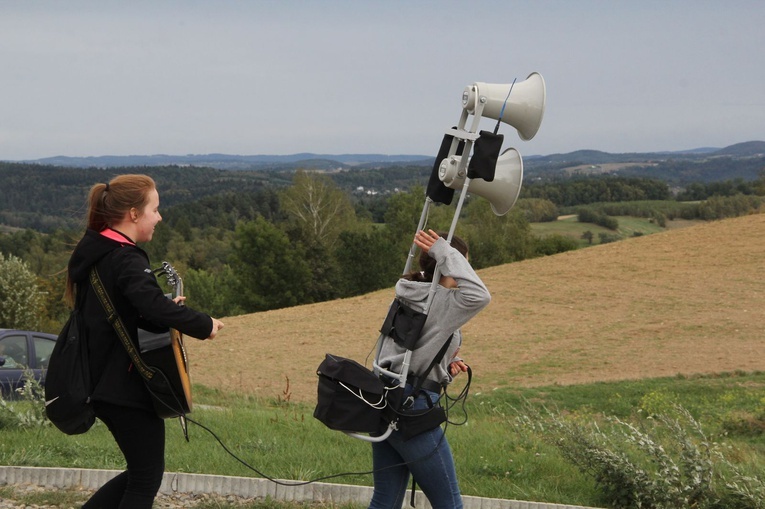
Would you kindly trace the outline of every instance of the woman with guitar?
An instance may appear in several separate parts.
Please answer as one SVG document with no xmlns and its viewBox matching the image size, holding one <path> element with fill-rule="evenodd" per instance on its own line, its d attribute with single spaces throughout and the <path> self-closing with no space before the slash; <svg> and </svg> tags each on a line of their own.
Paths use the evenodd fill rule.
<svg viewBox="0 0 765 509">
<path fill-rule="evenodd" d="M 151 268 L 148 256 L 136 243 L 149 242 L 161 217 L 159 210 L 159 197 L 154 180 L 144 175 L 119 175 L 106 184 L 96 184 L 91 188 L 88 199 L 87 230 L 75 248 L 68 265 L 66 296 L 69 306 L 77 305 L 82 312 L 93 388 L 92 400 L 97 417 L 106 424 L 126 459 L 127 469 L 104 485 L 84 504 L 84 508 L 150 509 L 161 484 L 164 468 L 165 428 L 163 419 L 158 416 L 143 378 L 133 364 L 113 325 L 108 319 L 91 278 L 95 271 L 133 343 L 138 348 L 138 327 L 151 330 L 171 328 L 198 339 L 213 339 L 224 324 L 219 320 L 181 305 L 182 297 L 171 300 L 166 297 Z"/>
</svg>

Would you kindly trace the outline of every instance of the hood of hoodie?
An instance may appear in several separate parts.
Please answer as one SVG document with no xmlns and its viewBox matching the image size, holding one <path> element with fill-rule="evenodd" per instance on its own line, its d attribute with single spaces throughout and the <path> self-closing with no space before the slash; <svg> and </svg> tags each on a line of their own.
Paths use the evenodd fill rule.
<svg viewBox="0 0 765 509">
<path fill-rule="evenodd" d="M 428 282 L 405 280 L 407 279 L 398 279 L 396 286 L 396 295 L 410 307 L 419 312 L 424 312 L 428 296 L 432 283 Z"/>
<path fill-rule="evenodd" d="M 96 231 L 88 229 L 83 237 L 75 248 L 68 265 L 69 274 L 73 282 L 77 284 L 85 282 L 89 275 L 90 268 L 105 256 L 114 250 L 123 246 L 134 244 L 127 238 L 122 242 L 108 238 Z"/>
</svg>

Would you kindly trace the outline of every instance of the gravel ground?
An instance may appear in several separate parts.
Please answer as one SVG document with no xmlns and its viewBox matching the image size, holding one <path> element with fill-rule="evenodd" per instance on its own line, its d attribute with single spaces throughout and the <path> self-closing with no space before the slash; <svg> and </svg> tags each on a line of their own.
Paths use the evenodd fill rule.
<svg viewBox="0 0 765 509">
<path fill-rule="evenodd" d="M 28 504 L 21 501 L 32 499 L 39 501 L 44 498 L 45 493 L 50 492 L 49 488 L 32 485 L 15 485 L 10 499 L 6 498 L 0 499 L 0 509 L 78 509 L 93 491 L 82 489 L 72 491 L 80 502 L 60 505 L 49 505 L 44 503 L 36 504 Z M 249 499 L 233 496 L 221 496 L 209 494 L 199 494 L 180 493 L 171 495 L 159 494 L 154 505 L 154 509 L 179 509 L 196 507 L 203 503 L 208 504 L 208 508 L 213 504 L 237 507 L 253 503 L 256 499 Z M 218 505 L 212 505 L 212 507 L 218 507 Z"/>
</svg>

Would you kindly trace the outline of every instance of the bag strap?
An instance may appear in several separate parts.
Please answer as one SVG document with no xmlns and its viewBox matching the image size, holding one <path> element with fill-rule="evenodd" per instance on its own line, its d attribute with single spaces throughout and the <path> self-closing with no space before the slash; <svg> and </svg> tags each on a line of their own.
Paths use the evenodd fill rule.
<svg viewBox="0 0 765 509">
<path fill-rule="evenodd" d="M 454 334 L 452 334 L 445 342 L 437 354 L 431 362 L 429 366 L 423 375 L 417 378 L 416 384 L 410 396 L 403 402 L 402 407 L 403 408 L 411 407 L 422 386 L 428 375 L 435 365 L 440 362 L 453 338 Z M 415 494 L 417 486 L 416 481 L 413 476 L 412 478 L 410 506 L 415 507 Z M 427 399 L 428 403 L 432 410 L 432 407 L 429 397 Z"/>
<path fill-rule="evenodd" d="M 90 276 L 90 282 L 103 307 L 107 316 L 107 320 L 111 323 L 128 354 L 139 373 L 146 380 L 151 380 L 156 372 L 146 364 L 140 356 L 134 344 L 131 340 L 124 324 L 117 312 L 108 294 L 105 289 L 95 266 L 91 267 Z"/>
<path fill-rule="evenodd" d="M 454 334 L 453 332 L 444 343 L 439 351 L 433 359 L 428 367 L 423 374 L 417 376 L 416 381 L 411 394 L 404 402 L 402 406 L 404 408 L 410 407 L 421 390 L 422 386 L 433 367 L 441 361 L 445 354 L 453 338 Z"/>
</svg>

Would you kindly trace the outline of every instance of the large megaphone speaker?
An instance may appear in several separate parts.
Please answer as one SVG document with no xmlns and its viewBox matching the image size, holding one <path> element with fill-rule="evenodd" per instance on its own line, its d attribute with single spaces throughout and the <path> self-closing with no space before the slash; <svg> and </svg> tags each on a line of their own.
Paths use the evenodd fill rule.
<svg viewBox="0 0 765 509">
<path fill-rule="evenodd" d="M 523 164 L 521 156 L 515 148 L 508 148 L 498 157 L 493 181 L 489 182 L 479 178 L 470 180 L 468 192 L 479 195 L 489 200 L 494 213 L 499 216 L 506 214 L 515 204 L 520 193 L 523 175 Z M 461 156 L 454 155 L 443 160 L 439 167 L 439 177 L 445 186 L 457 190 L 462 190 L 466 179 L 466 171 L 459 171 Z"/>
<path fill-rule="evenodd" d="M 511 84 L 490 84 L 478 82 L 464 88 L 462 99 L 463 108 L 471 114 L 475 114 L 501 121 L 516 128 L 521 139 L 525 141 L 531 140 L 537 132 L 541 124 L 545 107 L 546 94 L 545 81 L 539 73 L 533 72 L 522 82 Z M 483 110 L 479 111 L 482 104 Z"/>
</svg>

